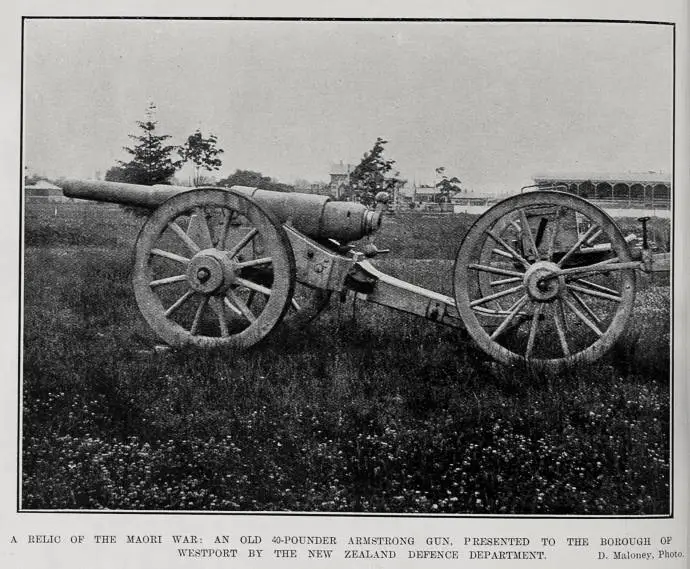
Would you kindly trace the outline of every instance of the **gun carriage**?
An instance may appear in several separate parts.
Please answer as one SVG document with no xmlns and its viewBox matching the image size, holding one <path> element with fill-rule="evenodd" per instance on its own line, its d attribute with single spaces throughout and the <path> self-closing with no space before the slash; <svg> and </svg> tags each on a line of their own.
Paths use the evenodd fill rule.
<svg viewBox="0 0 690 569">
<path fill-rule="evenodd" d="M 506 365 L 523 362 L 536 366 L 555 368 L 578 361 L 594 361 L 609 350 L 627 327 L 635 296 L 635 271 L 670 271 L 670 254 L 653 253 L 647 238 L 646 218 L 642 218 L 642 244 L 633 236 L 625 238 L 612 218 L 584 198 L 553 190 L 528 191 L 498 203 L 478 218 L 461 241 L 453 270 L 453 297 L 422 288 L 381 272 L 367 258 L 382 252 L 370 243 L 359 253 L 345 245 L 372 234 L 381 225 L 381 213 L 355 203 L 333 201 L 327 196 L 274 192 L 245 187 L 192 189 L 172 186 L 141 186 L 111 182 L 68 180 L 61 184 L 66 196 L 148 208 L 153 210 L 136 241 L 133 281 L 135 297 L 144 318 L 161 339 L 173 346 L 247 348 L 264 339 L 285 316 L 306 323 L 324 308 L 333 292 L 344 294 L 349 291 L 364 300 L 413 314 L 451 327 L 464 328 L 487 354 Z"/>
</svg>

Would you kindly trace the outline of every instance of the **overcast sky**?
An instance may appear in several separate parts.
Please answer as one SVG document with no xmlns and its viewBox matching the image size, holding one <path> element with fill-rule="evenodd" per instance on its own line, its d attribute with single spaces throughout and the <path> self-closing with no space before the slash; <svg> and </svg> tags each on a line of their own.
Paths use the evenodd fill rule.
<svg viewBox="0 0 690 569">
<path fill-rule="evenodd" d="M 197 128 L 215 133 L 224 152 L 222 176 L 239 168 L 257 170 L 287 183 L 299 178 L 328 181 L 329 164 L 340 160 L 355 164 L 380 136 L 390 141 L 385 150 L 405 179 L 431 183 L 439 165 L 475 190 L 508 191 L 530 182 L 532 174 L 545 171 L 619 172 L 655 170 L 670 173 L 672 162 L 672 27 L 624 24 L 547 23 L 320 22 L 28 20 L 25 24 L 24 99 L 24 161 L 31 171 L 54 176 L 93 177 L 128 156 L 122 151 L 151 100 L 157 105 L 158 130 L 179 144 Z"/>
</svg>

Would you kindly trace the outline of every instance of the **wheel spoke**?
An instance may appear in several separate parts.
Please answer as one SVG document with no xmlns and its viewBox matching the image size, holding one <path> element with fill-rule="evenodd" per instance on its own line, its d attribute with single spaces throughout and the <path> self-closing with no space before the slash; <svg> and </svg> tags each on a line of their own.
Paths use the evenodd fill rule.
<svg viewBox="0 0 690 569">
<path fill-rule="evenodd" d="M 613 295 L 620 296 L 620 292 L 611 288 L 589 281 L 581 279 L 574 279 L 574 282 L 598 291 Z"/>
<path fill-rule="evenodd" d="M 213 247 L 211 234 L 207 219 L 206 214 L 203 208 L 200 207 L 195 209 L 195 213 L 193 219 L 196 219 L 196 223 L 198 227 L 198 231 L 200 246 L 204 249 Z"/>
<path fill-rule="evenodd" d="M 158 286 L 170 284 L 184 281 L 187 279 L 186 275 L 178 275 L 164 278 L 152 281 L 148 285 L 153 288 Z"/>
<path fill-rule="evenodd" d="M 507 316 L 491 336 L 491 339 L 494 340 L 501 334 L 502 334 L 512 321 L 515 317 L 521 308 L 525 303 L 528 299 L 527 295 L 523 295 L 514 305 Z"/>
<path fill-rule="evenodd" d="M 530 267 L 530 263 L 526 260 L 506 242 L 499 236 L 492 231 L 488 229 L 487 233 L 491 238 L 509 252 L 515 260 L 519 261 L 526 268 Z"/>
<path fill-rule="evenodd" d="M 570 352 L 564 330 L 564 324 L 562 320 L 561 312 L 554 305 L 553 317 L 561 347 L 562 351 L 565 356 L 569 356 Z"/>
<path fill-rule="evenodd" d="M 585 241 L 594 233 L 599 229 L 597 225 L 592 225 L 578 240 L 558 262 L 557 265 L 561 268 L 565 262 L 574 252 L 578 250 Z"/>
<path fill-rule="evenodd" d="M 558 306 L 557 310 L 559 311 L 560 320 L 563 325 L 564 332 L 565 332 L 567 336 L 568 330 L 568 322 L 565 315 L 565 310 L 564 305 L 561 299 L 559 297 L 558 302 Z"/>
<path fill-rule="evenodd" d="M 553 261 L 553 257 L 555 250 L 555 245 L 557 236 L 560 232 L 561 218 L 561 210 L 559 207 L 556 212 L 556 216 L 552 228 L 547 251 L 547 258 L 549 261 Z"/>
<path fill-rule="evenodd" d="M 522 233 L 527 235 L 527 241 L 530 248 L 531 248 L 534 255 L 535 259 L 539 259 L 539 252 L 535 240 L 528 222 L 526 214 L 524 209 L 520 209 L 520 220 L 522 228 Z"/>
<path fill-rule="evenodd" d="M 234 303 L 239 309 L 244 317 L 251 323 L 255 322 L 257 317 L 252 313 L 250 309 L 240 297 L 232 290 L 228 290 L 226 293 L 232 303 Z"/>
<path fill-rule="evenodd" d="M 190 251 L 195 254 L 201 250 L 200 248 L 189 236 L 175 221 L 172 221 L 167 224 L 170 229 L 180 238 Z"/>
<path fill-rule="evenodd" d="M 490 286 L 497 286 L 515 283 L 516 282 L 522 281 L 524 279 L 521 277 L 510 277 L 512 278 L 501 279 L 494 281 L 490 282 Z"/>
<path fill-rule="evenodd" d="M 243 316 L 243 315 L 239 308 L 238 308 L 230 302 L 228 298 L 226 298 L 228 297 L 224 298 L 224 304 L 232 311 L 239 316 Z"/>
<path fill-rule="evenodd" d="M 225 316 L 224 307 L 223 303 L 219 297 L 214 296 L 210 298 L 210 303 L 211 307 L 216 314 L 218 319 L 222 338 L 223 337 L 228 337 L 229 334 L 226 317 Z"/>
<path fill-rule="evenodd" d="M 172 305 L 165 311 L 165 316 L 168 317 L 170 316 L 188 300 L 195 292 L 191 289 L 186 292 Z"/>
<path fill-rule="evenodd" d="M 569 291 L 578 304 L 583 308 L 596 323 L 601 323 L 601 320 L 593 310 L 592 308 L 588 306 L 582 298 L 574 291 Z"/>
<path fill-rule="evenodd" d="M 525 274 L 519 272 L 489 265 L 471 264 L 467 267 L 470 269 L 487 272 L 491 273 L 505 276 L 518 277 L 522 278 Z"/>
<path fill-rule="evenodd" d="M 265 257 L 261 258 L 255 259 L 237 263 L 234 268 L 240 269 L 253 266 L 270 264 L 273 262 L 271 257 Z"/>
<path fill-rule="evenodd" d="M 235 257 L 239 252 L 243 248 L 258 234 L 258 228 L 252 228 L 228 253 L 228 257 L 231 259 Z"/>
<path fill-rule="evenodd" d="M 492 252 L 496 254 L 512 260 L 513 259 L 514 259 L 513 255 L 507 252 L 497 248 L 492 248 Z"/>
<path fill-rule="evenodd" d="M 513 294 L 524 289 L 523 285 L 519 285 L 510 289 L 504 290 L 488 296 L 470 302 L 470 306 L 473 307 L 478 306 L 487 302 Z"/>
<path fill-rule="evenodd" d="M 593 245 L 595 240 L 603 233 L 603 229 L 598 229 L 594 234 L 587 239 L 586 243 L 589 247 Z"/>
<path fill-rule="evenodd" d="M 196 311 L 192 324 L 190 331 L 190 335 L 196 335 L 200 324 L 203 313 L 205 308 L 208 303 L 208 297 L 204 296 L 201 301 Z"/>
<path fill-rule="evenodd" d="M 235 280 L 236 283 L 249 289 L 254 291 L 259 292 L 267 296 L 271 296 L 271 289 L 270 289 L 246 279 L 245 278 L 237 277 Z"/>
<path fill-rule="evenodd" d="M 235 210 L 232 210 L 228 212 L 226 210 L 226 214 L 224 217 L 219 236 L 215 246 L 220 250 L 224 250 L 230 225 L 235 214 Z"/>
<path fill-rule="evenodd" d="M 512 311 L 522 300 L 522 298 L 520 298 L 512 304 L 508 309 L 508 312 Z"/>
<path fill-rule="evenodd" d="M 583 287 L 570 283 L 566 285 L 571 292 L 574 291 L 580 292 L 587 295 L 599 298 L 613 301 L 618 302 L 622 302 L 622 296 L 618 295 L 614 295 Z"/>
<path fill-rule="evenodd" d="M 530 329 L 525 356 L 526 360 L 530 358 L 532 352 L 540 318 L 544 307 L 544 303 L 538 303 L 533 314 Z"/>
<path fill-rule="evenodd" d="M 589 274 L 606 273 L 613 271 L 626 271 L 639 269 L 641 265 L 640 261 L 622 262 L 617 262 L 620 260 L 616 257 L 595 264 L 582 267 L 575 267 L 561 270 L 559 274 L 570 278 L 571 279 Z"/>
<path fill-rule="evenodd" d="M 169 251 L 167 251 L 160 249 L 156 248 L 151 250 L 151 254 L 154 255 L 167 258 L 181 263 L 186 265 L 189 263 L 190 259 L 174 253 Z"/>
<path fill-rule="evenodd" d="M 595 333 L 599 337 L 603 336 L 603 332 L 590 320 L 571 302 L 566 298 L 564 298 L 563 301 L 577 317 Z"/>
<path fill-rule="evenodd" d="M 545 230 L 548 223 L 548 217 L 542 217 L 540 218 L 535 239 L 535 243 L 538 249 L 541 244 L 543 240 Z"/>
</svg>

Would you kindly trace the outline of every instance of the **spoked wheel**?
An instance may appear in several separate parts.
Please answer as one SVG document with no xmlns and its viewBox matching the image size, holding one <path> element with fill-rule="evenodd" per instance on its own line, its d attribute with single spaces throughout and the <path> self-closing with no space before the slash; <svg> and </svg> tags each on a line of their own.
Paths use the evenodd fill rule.
<svg viewBox="0 0 690 569">
<path fill-rule="evenodd" d="M 635 291 L 635 276 L 627 244 L 613 220 L 604 212 L 585 200 L 571 194 L 549 191 L 537 191 L 509 198 L 493 207 L 478 219 L 468 232 L 459 249 L 454 270 L 454 293 L 458 311 L 468 332 L 483 350 L 498 361 L 508 364 L 523 361 L 535 366 L 557 368 L 565 364 L 594 361 L 609 350 L 624 330 L 632 309 Z"/>
<path fill-rule="evenodd" d="M 197 189 L 174 196 L 155 211 L 142 228 L 137 241 L 133 282 L 136 299 L 143 316 L 152 328 L 164 341 L 174 346 L 192 345 L 205 348 L 224 347 L 246 348 L 263 339 L 282 318 L 290 304 L 294 287 L 295 264 L 291 248 L 283 227 L 269 213 L 250 198 L 229 190 Z"/>
</svg>

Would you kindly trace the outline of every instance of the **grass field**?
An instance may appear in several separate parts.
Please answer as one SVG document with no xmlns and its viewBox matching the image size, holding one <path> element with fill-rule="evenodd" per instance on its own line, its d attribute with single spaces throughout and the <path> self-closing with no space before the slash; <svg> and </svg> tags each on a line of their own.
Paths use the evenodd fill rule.
<svg viewBox="0 0 690 569">
<path fill-rule="evenodd" d="M 524 514 L 664 514 L 669 512 L 669 290 L 667 277 L 644 278 L 636 300 L 633 323 L 619 345 L 601 361 L 556 376 L 506 368 L 490 361 L 462 333 L 380 307 L 334 299 L 325 314 L 304 331 L 284 327 L 246 353 L 206 353 L 155 349 L 158 341 L 140 317 L 130 285 L 132 250 L 140 220 L 117 208 L 66 204 L 30 206 L 25 219 L 22 508 L 155 509 L 196 510 Z M 449 294 L 454 252 L 472 219 L 468 216 L 431 217 L 409 214 L 386 219 L 376 244 L 394 249 L 389 258 L 376 263 L 393 274 Z M 668 222 L 654 221 L 657 235 L 667 235 Z M 621 220 L 626 230 L 634 221 Z"/>
</svg>

